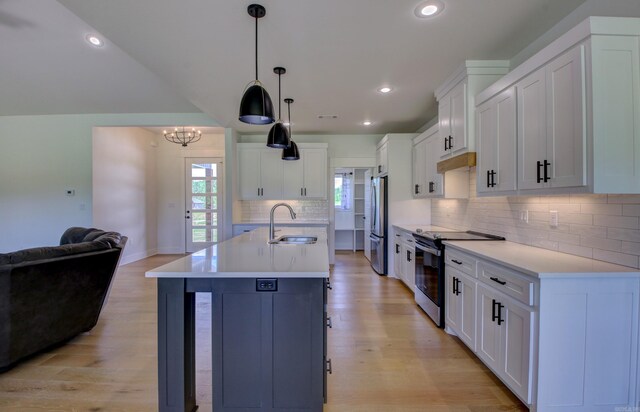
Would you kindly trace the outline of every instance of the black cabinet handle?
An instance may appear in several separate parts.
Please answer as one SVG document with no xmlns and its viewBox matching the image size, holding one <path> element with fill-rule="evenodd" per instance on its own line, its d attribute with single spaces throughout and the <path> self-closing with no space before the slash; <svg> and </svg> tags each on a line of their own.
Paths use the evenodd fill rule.
<svg viewBox="0 0 640 412">
<path fill-rule="evenodd" d="M 396 250 L 396 254 L 399 254 L 400 253 L 399 249 L 399 245 L 397 243 L 395 246 Z"/>
<path fill-rule="evenodd" d="M 380 165 L 378 165 L 378 173 L 381 173 L 382 169 L 382 166 Z"/>
<path fill-rule="evenodd" d="M 488 182 L 490 179 L 490 183 L 488 183 L 488 186 L 491 187 L 496 187 L 495 178 L 496 173 L 495 170 L 490 170 L 492 171 L 488 172 Z"/>
<path fill-rule="evenodd" d="M 419 194 L 419 184 L 415 184 L 415 189 L 414 187 L 415 194 Z"/>
<path fill-rule="evenodd" d="M 504 285 L 508 282 L 504 281 L 501 281 L 499 278 L 495 277 L 490 277 L 491 280 L 502 285 Z"/>
<path fill-rule="evenodd" d="M 453 137 L 451 136 L 448 137 L 449 145 L 449 150 L 453 149 L 452 148 L 452 141 Z"/>
<path fill-rule="evenodd" d="M 537 161 L 537 183 L 541 183 L 542 182 L 541 171 L 542 163 L 543 162 Z"/>
<path fill-rule="evenodd" d="M 460 285 L 461 281 L 460 280 L 456 278 L 456 295 L 460 295 L 461 291 L 460 289 Z"/>
<path fill-rule="evenodd" d="M 497 317 L 498 325 L 501 325 L 504 321 L 504 319 L 502 319 L 502 314 L 501 312 L 504 305 L 503 305 L 498 302 L 498 312 Z"/>
<path fill-rule="evenodd" d="M 332 289 L 332 287 L 330 279 L 327 279 L 326 284 L 327 289 L 333 290 Z"/>
<path fill-rule="evenodd" d="M 491 180 L 490 182 L 491 175 L 491 171 L 489 170 L 487 170 L 487 187 L 491 187 Z"/>
<path fill-rule="evenodd" d="M 330 316 L 327 316 L 327 322 L 326 326 L 329 328 L 332 328 L 332 320 Z"/>
<path fill-rule="evenodd" d="M 407 256 L 406 258 L 408 262 L 411 262 L 411 251 L 407 251 Z"/>
<path fill-rule="evenodd" d="M 435 192 L 435 182 L 431 181 L 430 183 L 429 181 L 429 193 L 431 193 Z"/>
<path fill-rule="evenodd" d="M 495 299 L 492 299 L 492 321 L 494 321 L 498 320 L 498 316 L 496 312 L 496 304 L 500 305 L 499 304 Z"/>
<path fill-rule="evenodd" d="M 456 278 L 454 277 L 452 277 L 452 282 L 453 294 L 456 295 L 457 295 L 457 285 Z"/>
<path fill-rule="evenodd" d="M 444 139 L 444 150 L 447 151 L 448 149 L 448 139 L 446 136 Z"/>
<path fill-rule="evenodd" d="M 301 191 L 301 196 L 303 196 L 303 188 L 301 188 L 300 193 Z"/>
<path fill-rule="evenodd" d="M 548 175 L 548 166 L 550 166 L 550 163 L 545 159 L 543 164 L 544 168 L 544 174 L 543 181 L 546 182 L 550 180 L 550 178 Z"/>
<path fill-rule="evenodd" d="M 459 261 L 455 259 L 450 260 L 454 263 L 455 263 L 459 265 L 460 265 L 464 262 Z"/>
</svg>

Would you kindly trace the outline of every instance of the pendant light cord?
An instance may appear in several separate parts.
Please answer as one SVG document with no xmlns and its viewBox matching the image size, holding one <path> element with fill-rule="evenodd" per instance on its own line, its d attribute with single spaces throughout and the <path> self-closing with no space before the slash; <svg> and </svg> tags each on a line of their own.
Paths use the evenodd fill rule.
<svg viewBox="0 0 640 412">
<path fill-rule="evenodd" d="M 278 73 L 279 85 L 278 83 L 279 87 L 278 102 L 279 103 L 278 120 L 281 120 L 281 73 Z"/>
<path fill-rule="evenodd" d="M 258 79 L 258 17 L 256 17 L 255 20 L 255 60 L 256 78 L 256 82 Z"/>
<path fill-rule="evenodd" d="M 291 136 L 291 123 L 290 106 L 290 102 L 287 103 L 288 107 L 288 120 L 289 126 L 288 124 L 289 133 L 290 138 Z"/>
</svg>

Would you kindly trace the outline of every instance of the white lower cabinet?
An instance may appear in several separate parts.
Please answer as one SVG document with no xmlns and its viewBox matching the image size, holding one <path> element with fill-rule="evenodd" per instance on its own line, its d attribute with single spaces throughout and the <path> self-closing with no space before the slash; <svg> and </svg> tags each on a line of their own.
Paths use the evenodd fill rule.
<svg viewBox="0 0 640 412">
<path fill-rule="evenodd" d="M 406 286 L 410 288 L 413 292 L 415 285 L 415 264 L 414 260 L 415 256 L 415 248 L 413 238 L 407 240 L 406 236 L 412 236 L 409 234 L 404 237 L 402 246 L 403 268 L 402 272 L 403 276 L 402 279 Z"/>
<path fill-rule="evenodd" d="M 476 345 L 476 299 L 477 281 L 461 272 L 451 266 L 447 266 L 445 271 L 446 275 L 445 292 L 445 321 L 446 327 L 452 331 L 468 346 L 475 351 Z"/>
<path fill-rule="evenodd" d="M 476 353 L 481 360 L 500 377 L 505 384 L 522 400 L 527 404 L 531 404 L 530 377 L 532 371 L 530 367 L 532 329 L 534 313 L 532 308 L 526 308 L 507 296 L 484 285 L 480 282 L 477 287 L 478 300 L 477 311 L 477 326 L 478 336 Z"/>
</svg>

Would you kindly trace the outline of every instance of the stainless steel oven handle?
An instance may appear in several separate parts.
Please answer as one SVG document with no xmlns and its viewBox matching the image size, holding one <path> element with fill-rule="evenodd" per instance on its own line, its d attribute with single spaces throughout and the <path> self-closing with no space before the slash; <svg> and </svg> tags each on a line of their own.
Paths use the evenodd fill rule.
<svg viewBox="0 0 640 412">
<path fill-rule="evenodd" d="M 441 251 L 418 244 L 416 244 L 416 249 L 418 249 L 434 255 L 439 257 L 440 255 L 441 257 Z"/>
</svg>

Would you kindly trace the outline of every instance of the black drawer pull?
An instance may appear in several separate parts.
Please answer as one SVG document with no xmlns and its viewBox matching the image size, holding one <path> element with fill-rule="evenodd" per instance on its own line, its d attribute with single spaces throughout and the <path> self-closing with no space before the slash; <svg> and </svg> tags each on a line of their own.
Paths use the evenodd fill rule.
<svg viewBox="0 0 640 412">
<path fill-rule="evenodd" d="M 329 328 L 332 328 L 332 321 L 331 317 L 327 316 L 327 325 L 325 325 Z"/>
<path fill-rule="evenodd" d="M 459 265 L 460 265 L 464 262 L 459 261 L 455 259 L 450 260 L 454 263 L 455 263 Z"/>
<path fill-rule="evenodd" d="M 326 371 L 330 374 L 332 374 L 332 364 L 331 359 L 327 359 L 326 362 Z"/>
<path fill-rule="evenodd" d="M 496 277 L 490 277 L 491 280 L 502 285 L 505 285 L 507 282 L 506 281 L 502 281 Z"/>
</svg>

